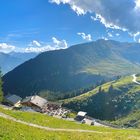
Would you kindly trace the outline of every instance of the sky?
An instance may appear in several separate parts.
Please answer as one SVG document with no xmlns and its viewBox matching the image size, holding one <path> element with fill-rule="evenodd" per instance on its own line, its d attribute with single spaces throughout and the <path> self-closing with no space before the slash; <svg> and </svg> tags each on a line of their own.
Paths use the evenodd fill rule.
<svg viewBox="0 0 140 140">
<path fill-rule="evenodd" d="M 140 17 L 140 0 L 83 0 L 1 0 L 0 9 L 0 52 L 8 53 L 12 51 L 23 52 L 40 52 L 59 49 L 65 49 L 72 45 L 87 42 L 94 41 L 100 39 L 110 40 L 115 40 L 123 42 L 140 42 L 140 23 L 139 25 Z"/>
</svg>

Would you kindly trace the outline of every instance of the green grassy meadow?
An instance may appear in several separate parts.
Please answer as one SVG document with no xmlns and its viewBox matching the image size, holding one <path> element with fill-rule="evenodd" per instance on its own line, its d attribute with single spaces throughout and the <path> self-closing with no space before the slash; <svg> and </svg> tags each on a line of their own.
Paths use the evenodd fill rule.
<svg viewBox="0 0 140 140">
<path fill-rule="evenodd" d="M 68 132 L 56 131 L 58 132 L 53 131 L 49 131 L 32 127 L 26 126 L 26 125 L 11 121 L 11 120 L 4 119 L 0 117 L 0 126 L 1 124 L 0 131 L 0 140 L 139 140 L 140 138 L 140 130 L 136 129 L 116 129 L 100 127 L 97 127 L 74 123 L 74 122 L 65 121 L 60 119 L 58 119 L 37 113 L 22 112 L 18 111 L 6 110 L 2 108 L 0 108 L 0 112 L 2 112 L 11 116 L 18 119 L 23 120 L 27 122 L 38 124 L 43 126 L 47 126 L 52 128 L 81 129 L 92 130 L 96 131 L 92 133 L 78 132 Z"/>
</svg>

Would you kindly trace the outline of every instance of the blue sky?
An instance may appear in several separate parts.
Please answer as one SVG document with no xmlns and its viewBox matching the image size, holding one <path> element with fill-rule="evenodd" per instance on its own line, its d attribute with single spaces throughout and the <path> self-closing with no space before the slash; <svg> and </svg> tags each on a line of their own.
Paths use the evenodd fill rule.
<svg viewBox="0 0 140 140">
<path fill-rule="evenodd" d="M 114 2 L 114 0 L 106 0 L 106 2 L 102 0 L 95 0 L 93 3 L 93 0 L 30 0 L 1 0 L 0 9 L 0 51 L 6 52 L 15 51 L 31 51 L 54 50 L 52 49 L 66 48 L 72 45 L 99 39 L 103 38 L 106 39 L 111 39 L 121 41 L 126 41 L 130 42 L 135 41 L 139 41 L 139 25 L 137 25 L 140 18 L 140 9 L 139 11 L 140 4 L 140 0 L 131 0 L 128 2 L 125 0 L 123 4 L 121 0 Z M 135 25 L 131 24 L 132 22 L 136 22 Z M 132 11 L 133 15 L 129 13 Z"/>
</svg>

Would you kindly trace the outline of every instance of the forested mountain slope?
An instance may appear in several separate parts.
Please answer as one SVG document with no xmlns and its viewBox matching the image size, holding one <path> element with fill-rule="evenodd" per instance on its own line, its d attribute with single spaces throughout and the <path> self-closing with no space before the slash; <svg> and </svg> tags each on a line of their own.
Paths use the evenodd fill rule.
<svg viewBox="0 0 140 140">
<path fill-rule="evenodd" d="M 34 94 L 41 94 L 48 97 L 50 96 L 55 97 L 68 94 L 74 90 L 78 90 L 82 88 L 86 88 L 101 82 L 103 80 L 107 80 L 119 75 L 125 75 L 133 73 L 138 73 L 140 70 L 140 57 L 137 52 L 140 52 L 140 45 L 136 43 L 123 43 L 110 40 L 107 41 L 103 40 L 98 40 L 98 41 L 82 44 L 76 45 L 64 50 L 60 50 L 45 52 L 39 55 L 35 58 L 28 61 L 19 66 L 12 71 L 6 74 L 3 78 L 4 84 L 3 88 L 5 93 L 6 94 L 10 93 L 19 95 L 23 97 Z"/>
<path fill-rule="evenodd" d="M 106 120 L 116 120 L 123 117 L 125 118 L 126 117 L 130 119 L 128 120 L 131 120 L 130 115 L 132 116 L 133 113 L 138 111 L 140 107 L 140 85 L 134 82 L 133 81 L 133 77 L 132 75 L 130 76 L 122 77 L 122 78 L 109 82 L 106 83 L 86 93 L 76 97 L 70 99 L 64 100 L 64 106 L 70 108 L 71 108 L 77 111 L 82 110 L 88 112 L 88 115 L 92 116 L 99 119 Z M 139 77 L 137 78 L 139 81 L 140 75 L 136 75 Z M 118 124 L 120 122 L 119 120 Z"/>
</svg>

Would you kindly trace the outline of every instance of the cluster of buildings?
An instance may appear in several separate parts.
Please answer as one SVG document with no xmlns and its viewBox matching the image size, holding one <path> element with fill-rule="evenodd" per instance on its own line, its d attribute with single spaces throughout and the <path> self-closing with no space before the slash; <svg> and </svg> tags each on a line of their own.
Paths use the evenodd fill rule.
<svg viewBox="0 0 140 140">
<path fill-rule="evenodd" d="M 36 112 L 38 112 L 52 116 L 54 116 L 60 118 L 65 118 L 69 119 L 71 118 L 67 118 L 67 115 L 72 112 L 71 111 L 63 107 L 62 108 L 62 104 L 57 102 L 51 102 L 37 95 L 27 97 L 23 99 L 20 97 L 16 95 L 9 95 L 5 96 L 5 103 L 10 106 L 17 108 L 23 111 Z M 73 121 L 77 121 L 77 122 L 86 124 L 91 125 L 99 125 L 99 123 L 92 118 L 88 116 L 87 117 L 87 113 L 82 111 L 79 111 L 76 116 L 73 120 Z"/>
<path fill-rule="evenodd" d="M 6 96 L 5 97 L 5 103 L 8 105 L 12 106 L 16 108 L 18 108 L 23 111 L 38 112 L 50 115 L 51 116 L 53 116 L 66 117 L 69 112 L 70 114 L 70 110 L 63 108 L 62 109 L 62 104 L 60 103 L 55 102 L 51 102 L 37 95 L 27 97 L 23 99 L 20 97 L 16 95 L 8 95 Z"/>
</svg>

